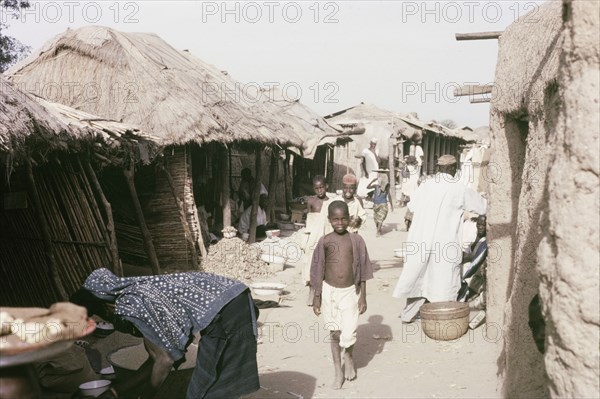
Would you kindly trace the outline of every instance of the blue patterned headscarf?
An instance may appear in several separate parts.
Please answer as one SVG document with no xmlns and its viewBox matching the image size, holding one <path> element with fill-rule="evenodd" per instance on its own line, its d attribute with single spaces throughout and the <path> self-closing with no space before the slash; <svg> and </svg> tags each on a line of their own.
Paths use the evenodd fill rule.
<svg viewBox="0 0 600 399">
<path fill-rule="evenodd" d="M 103 267 L 91 273 L 82 286 L 100 299 L 115 302 L 115 314 L 121 316 L 132 323 L 149 339 L 155 344 L 165 349 L 175 361 L 183 357 L 186 345 L 191 335 L 207 327 L 222 308 L 247 288 L 241 282 L 217 275 L 198 272 L 190 272 L 155 276 L 119 277 Z"/>
</svg>

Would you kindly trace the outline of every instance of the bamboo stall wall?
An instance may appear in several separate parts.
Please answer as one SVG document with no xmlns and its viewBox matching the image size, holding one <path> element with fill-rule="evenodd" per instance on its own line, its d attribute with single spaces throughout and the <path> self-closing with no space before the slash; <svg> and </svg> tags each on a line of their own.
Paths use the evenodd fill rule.
<svg viewBox="0 0 600 399">
<path fill-rule="evenodd" d="M 61 160 L 61 166 L 55 164 L 34 169 L 36 188 L 39 194 L 43 212 L 50 233 L 53 254 L 60 279 L 68 294 L 75 292 L 92 270 L 102 267 L 110 267 L 111 259 L 104 231 L 104 221 L 88 180 L 81 166 L 76 160 Z M 59 299 L 49 279 L 49 266 L 44 255 L 39 221 L 35 215 L 32 201 L 28 197 L 27 208 L 15 210 L 2 210 L 0 218 L 1 222 L 0 259 L 2 281 L 5 286 L 0 292 L 0 304 L 16 306 L 47 306 Z M 11 191 L 22 187 L 18 181 L 12 181 L 10 187 Z M 13 174 L 12 179 L 21 179 L 23 175 Z"/>
<path fill-rule="evenodd" d="M 342 180 L 343 176 L 347 173 L 352 173 L 358 176 L 360 175 L 360 160 L 354 157 L 357 150 L 356 142 L 352 141 L 349 141 L 343 145 L 334 146 L 334 168 L 333 175 L 330 181 L 328 181 L 329 185 L 328 192 L 334 192 L 343 187 Z"/>
<path fill-rule="evenodd" d="M 196 268 L 193 264 L 193 258 L 192 249 L 185 236 L 184 227 L 181 222 L 177 203 L 176 203 L 167 177 L 157 169 L 145 176 L 148 179 L 154 179 L 154 184 L 135 181 L 139 187 L 139 194 L 147 224 L 152 236 L 161 269 L 171 271 L 192 270 Z M 183 202 L 189 201 L 189 194 L 185 188 L 191 178 L 191 167 L 188 163 L 185 146 L 178 146 L 164 150 L 164 157 L 165 167 L 171 175 L 178 197 L 182 199 L 187 198 Z M 187 209 L 189 213 L 189 204 Z"/>
</svg>

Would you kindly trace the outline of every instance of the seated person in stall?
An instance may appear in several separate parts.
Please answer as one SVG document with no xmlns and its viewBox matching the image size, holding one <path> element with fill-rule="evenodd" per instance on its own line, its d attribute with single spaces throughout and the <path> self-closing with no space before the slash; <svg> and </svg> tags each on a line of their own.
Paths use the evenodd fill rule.
<svg viewBox="0 0 600 399">
<path fill-rule="evenodd" d="M 303 279 L 309 287 L 309 296 L 307 302 L 307 306 L 312 306 L 313 301 L 314 291 L 310 285 L 310 269 L 312 256 L 317 242 L 324 234 L 325 226 L 329 224 L 325 213 L 321 212 L 323 207 L 326 207 L 330 199 L 327 195 L 327 190 L 328 186 L 325 177 L 321 175 L 315 175 L 312 180 L 314 195 L 307 198 L 307 207 L 308 211 L 306 221 L 306 230 L 310 233 L 306 245 L 305 263 L 302 272 Z"/>
<path fill-rule="evenodd" d="M 486 215 L 481 215 L 476 218 L 477 235 L 474 241 L 463 254 L 463 273 L 461 287 L 457 296 L 457 301 L 468 302 L 471 308 L 476 309 L 485 309 L 485 263 L 488 252 L 488 248 L 486 234 Z"/>
<path fill-rule="evenodd" d="M 277 229 L 276 225 L 267 222 L 266 207 L 267 209 L 268 198 L 267 194 L 260 194 L 257 214 L 256 238 L 262 238 L 266 237 L 266 230 Z M 240 218 L 239 223 L 238 230 L 241 235 L 249 233 L 250 221 L 250 217 L 252 209 L 251 205 L 245 209 Z"/>
<path fill-rule="evenodd" d="M 71 297 L 71 301 L 87 308 L 89 314 L 95 314 L 113 323 L 118 330 L 142 336 L 150 358 L 129 378 L 114 381 L 110 389 L 99 398 L 153 398 L 173 367 L 178 367 L 185 359 L 186 350 L 198 332 L 201 336 L 201 343 L 198 347 L 196 364 L 187 389 L 187 398 L 213 398 L 240 397 L 260 389 L 256 356 L 257 350 L 257 334 L 256 323 L 258 311 L 255 307 L 248 287 L 238 281 L 209 273 L 189 272 L 155 276 L 119 277 L 102 267 L 92 272 L 85 281 L 81 289 Z"/>
<path fill-rule="evenodd" d="M 252 176 L 251 172 L 249 168 L 244 168 L 241 172 L 241 180 L 240 185 L 238 190 L 238 194 L 241 208 L 245 210 L 247 208 L 252 205 L 252 197 L 256 182 Z M 268 192 L 263 184 L 261 182 L 261 188 L 260 195 L 264 194 L 268 195 Z"/>
</svg>

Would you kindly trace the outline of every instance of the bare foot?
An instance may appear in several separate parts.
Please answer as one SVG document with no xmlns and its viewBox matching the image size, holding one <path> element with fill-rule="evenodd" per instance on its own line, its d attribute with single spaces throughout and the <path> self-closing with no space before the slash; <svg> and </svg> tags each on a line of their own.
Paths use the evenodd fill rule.
<svg viewBox="0 0 600 399">
<path fill-rule="evenodd" d="M 340 388 L 342 387 L 344 380 L 344 375 L 341 371 L 336 370 L 334 379 L 332 383 L 332 388 L 336 390 L 342 389 Z"/>
<path fill-rule="evenodd" d="M 356 379 L 356 372 L 355 367 L 353 363 L 353 360 L 352 355 L 347 352 L 346 352 L 344 356 L 344 369 L 345 379 L 351 381 L 355 379 Z"/>
</svg>

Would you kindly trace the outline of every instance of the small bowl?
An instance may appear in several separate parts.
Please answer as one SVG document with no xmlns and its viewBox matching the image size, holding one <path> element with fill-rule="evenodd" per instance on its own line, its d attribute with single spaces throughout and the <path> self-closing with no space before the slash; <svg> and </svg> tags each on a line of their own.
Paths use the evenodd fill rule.
<svg viewBox="0 0 600 399">
<path fill-rule="evenodd" d="M 250 286 L 256 295 L 265 295 L 263 296 L 272 295 L 276 295 L 280 294 L 282 290 L 287 286 L 283 283 L 269 282 L 257 282 L 259 283 L 254 283 L 250 285 Z"/>
<path fill-rule="evenodd" d="M 267 230 L 266 232 L 266 236 L 269 238 L 275 237 L 279 237 L 281 232 L 280 229 L 275 229 L 277 230 Z"/>
<path fill-rule="evenodd" d="M 278 222 L 278 226 L 280 230 L 293 230 L 294 228 L 294 224 L 290 222 Z"/>
<path fill-rule="evenodd" d="M 307 226 L 306 225 L 305 223 L 298 222 L 294 222 L 294 226 L 295 230 L 299 230 Z"/>
<path fill-rule="evenodd" d="M 402 248 L 397 248 L 399 249 L 394 249 L 394 256 L 398 258 L 404 259 L 405 255 L 405 250 Z"/>
<path fill-rule="evenodd" d="M 284 213 L 280 214 L 280 220 L 283 221 L 289 221 L 291 219 L 291 215 L 287 214 L 282 214 Z"/>
<path fill-rule="evenodd" d="M 109 389 L 111 385 L 111 380 L 93 380 L 79 385 L 79 389 L 82 395 L 87 396 L 97 397 Z"/>
<path fill-rule="evenodd" d="M 112 365 L 101 369 L 100 372 L 101 375 L 106 376 L 114 375 L 115 373 L 114 367 Z"/>
<path fill-rule="evenodd" d="M 95 335 L 101 337 L 106 337 L 114 332 L 114 326 L 112 323 L 104 321 L 100 321 L 96 323 L 96 328 L 94 332 Z"/>
</svg>

